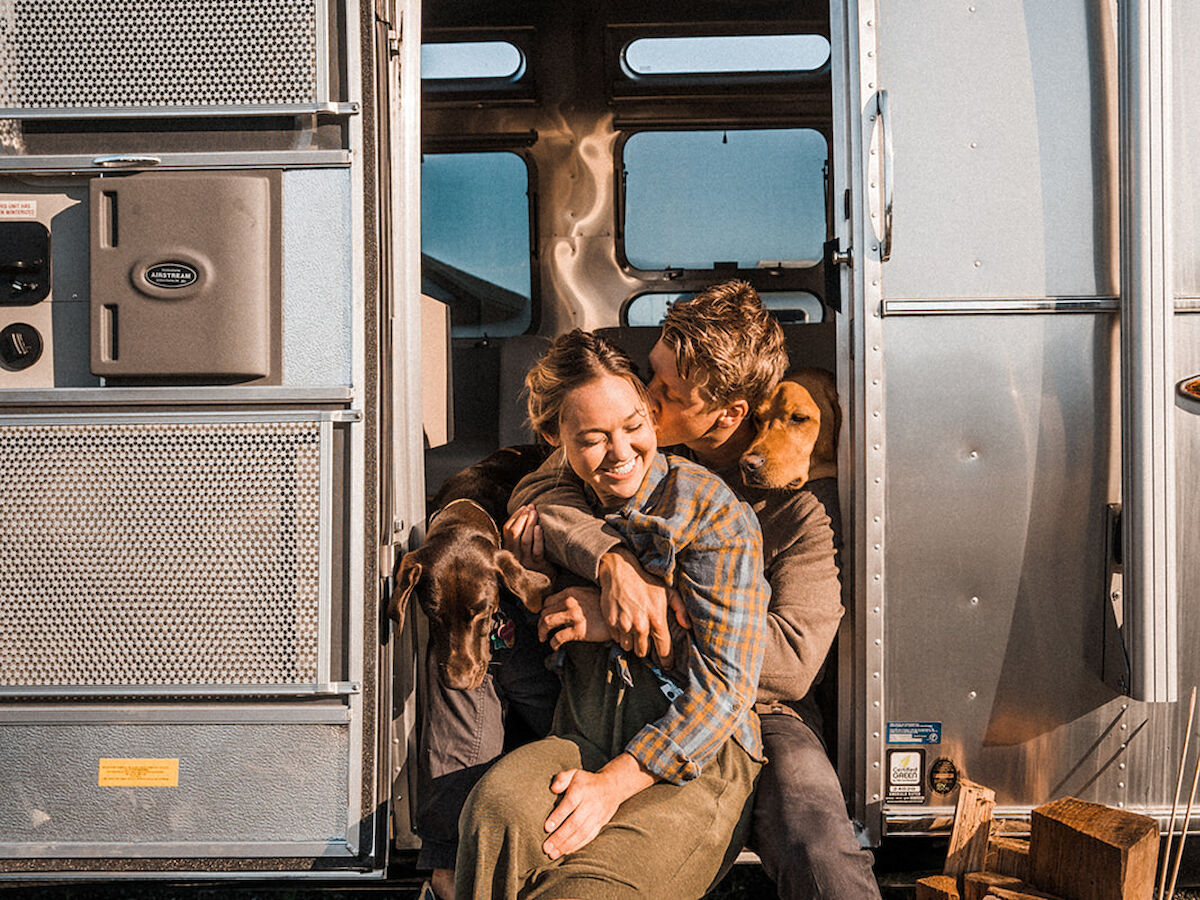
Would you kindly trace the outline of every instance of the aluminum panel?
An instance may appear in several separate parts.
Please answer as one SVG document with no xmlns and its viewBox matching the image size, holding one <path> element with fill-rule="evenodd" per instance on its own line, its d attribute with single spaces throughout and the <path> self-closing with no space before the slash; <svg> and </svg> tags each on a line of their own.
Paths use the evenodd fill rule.
<svg viewBox="0 0 1200 900">
<path fill-rule="evenodd" d="M 1126 802 L 1122 746 L 1145 714 L 1115 689 L 1123 668 L 1105 572 L 1105 505 L 1118 497 L 1119 447 L 1111 371 L 1116 338 L 1114 316 L 1073 314 L 888 319 L 886 324 L 885 415 L 889 474 L 886 496 L 885 708 L 887 721 L 935 721 L 943 724 L 943 740 L 928 756 L 947 756 L 969 777 L 996 790 L 998 804 L 1036 804 L 1067 793 L 1104 802 Z"/>
<path fill-rule="evenodd" d="M 161 686 L 315 683 L 325 674 L 318 670 L 321 536 L 320 422 L 278 422 L 5 424 L 0 430 L 0 530 L 5 550 L 0 556 L 0 687 L 136 685 Z"/>
<path fill-rule="evenodd" d="M 350 384 L 352 359 L 352 236 L 350 177 L 348 170 L 329 169 L 308 171 L 285 170 L 283 177 L 283 381 L 284 385 L 319 387 Z"/>
<path fill-rule="evenodd" d="M 123 855 L 144 842 L 176 843 L 176 855 L 187 856 L 186 843 L 221 844 L 224 856 L 246 855 L 242 842 L 311 842 L 345 844 L 347 832 L 348 725 L 288 724 L 141 725 L 76 723 L 0 726 L 0 791 L 8 799 L 0 808 L 0 855 L 46 855 L 37 848 L 58 842 L 108 844 L 81 855 L 114 855 L 116 844 L 127 843 Z M 176 787 L 99 787 L 99 759 L 178 759 L 179 775 Z M 312 851 L 309 845 L 292 854 L 279 847 L 279 855 L 301 855 Z"/>
<path fill-rule="evenodd" d="M 1116 71 L 1113 5 L 1075 0 L 1051 3 L 966 4 L 947 0 L 880 0 L 878 33 L 879 86 L 888 92 L 894 140 L 894 239 L 891 261 L 884 265 L 883 289 L 886 298 L 1115 296 Z"/>
<path fill-rule="evenodd" d="M 104 111 L 148 108 L 172 109 L 315 106 L 324 90 L 319 74 L 322 46 L 320 5 L 312 0 L 259 0 L 214 4 L 200 0 L 173 0 L 127 4 L 70 0 L 0 0 L 0 110 L 15 116 L 42 110 Z"/>
<path fill-rule="evenodd" d="M 1200 52 L 1196 52 L 1194 38 L 1200 29 L 1200 4 L 1178 1 L 1171 4 L 1173 11 L 1172 35 L 1174 40 L 1172 94 L 1174 116 L 1171 120 L 1174 150 L 1172 165 L 1173 180 L 1172 205 L 1175 263 L 1175 287 L 1177 296 L 1200 298 L 1200 159 L 1194 151 L 1200 139 L 1200 124 L 1193 112 L 1200 107 Z"/>
</svg>

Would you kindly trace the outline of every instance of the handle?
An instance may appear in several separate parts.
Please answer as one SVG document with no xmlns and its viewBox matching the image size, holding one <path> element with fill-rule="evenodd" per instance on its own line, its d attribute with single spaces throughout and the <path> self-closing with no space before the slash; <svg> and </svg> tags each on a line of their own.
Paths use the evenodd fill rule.
<svg viewBox="0 0 1200 900">
<path fill-rule="evenodd" d="M 882 199 L 883 233 L 880 243 L 880 262 L 889 261 L 892 247 L 893 225 L 894 157 L 890 116 L 888 110 L 888 98 L 886 90 L 879 90 L 876 94 L 876 111 L 880 121 L 883 164 L 882 185 Z"/>
<path fill-rule="evenodd" d="M 137 155 L 115 154 L 99 156 L 93 159 L 93 165 L 102 168 L 133 168 L 157 166 L 161 164 L 161 158 L 147 155 Z"/>
</svg>

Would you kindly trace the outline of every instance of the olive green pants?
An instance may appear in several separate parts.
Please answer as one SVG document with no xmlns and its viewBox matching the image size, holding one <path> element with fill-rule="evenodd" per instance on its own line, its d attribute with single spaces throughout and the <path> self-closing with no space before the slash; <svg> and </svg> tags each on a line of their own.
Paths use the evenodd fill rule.
<svg viewBox="0 0 1200 900">
<path fill-rule="evenodd" d="M 760 766 L 731 737 L 694 780 L 678 786 L 659 781 L 625 801 L 596 838 L 577 851 L 552 862 L 543 852 L 544 824 L 558 798 L 548 788 L 555 773 L 574 767 L 596 771 L 616 755 L 644 724 L 658 718 L 668 705 L 654 678 L 640 663 L 629 666 L 634 684 L 628 687 L 610 665 L 607 645 L 570 644 L 552 736 L 517 749 L 500 760 L 473 789 L 462 814 L 456 872 L 457 900 L 504 898 L 614 899 L 639 897 L 684 900 L 701 897 L 723 875 L 738 854 L 748 830 L 752 791 Z"/>
</svg>

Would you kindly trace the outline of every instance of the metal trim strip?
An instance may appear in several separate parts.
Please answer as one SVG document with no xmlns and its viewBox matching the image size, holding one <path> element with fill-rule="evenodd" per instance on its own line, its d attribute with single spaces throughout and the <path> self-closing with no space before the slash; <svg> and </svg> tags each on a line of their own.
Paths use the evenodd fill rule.
<svg viewBox="0 0 1200 900">
<path fill-rule="evenodd" d="M 357 115 L 361 106 L 354 102 L 318 102 L 293 104 L 128 107 L 0 108 L 0 118 L 13 119 L 105 119 L 250 116 L 319 114 L 344 115 Z M 328 79 L 326 75 L 326 85 L 318 87 L 318 93 L 328 96 Z"/>
<path fill-rule="evenodd" d="M 158 404 L 163 405 L 191 405 L 214 404 L 244 405 L 314 403 L 349 403 L 353 397 L 349 388 L 298 389 L 265 387 L 213 388 L 164 388 L 86 388 L 39 390 L 0 389 L 0 406 L 52 406 L 79 405 L 98 406 L 119 404 L 138 405 Z"/>
<path fill-rule="evenodd" d="M 326 418 L 319 427 L 318 524 L 318 612 L 317 635 L 317 677 L 327 683 L 331 678 L 331 647 L 332 587 L 331 582 L 333 514 L 333 423 Z"/>
<path fill-rule="evenodd" d="M 101 697 L 118 696 L 122 697 L 259 696 L 344 696 L 358 694 L 362 688 L 357 681 L 287 684 L 146 685 L 0 685 L 0 698 L 9 697 Z"/>
<path fill-rule="evenodd" d="M 185 858 L 238 857 L 254 856 L 261 857 L 354 857 L 344 840 L 331 839 L 327 841 L 263 842 L 136 842 L 138 857 L 154 859 Z M 127 842 L 54 842 L 27 844 L 6 842 L 0 844 L 0 859 L 67 859 L 90 858 L 129 858 L 131 844 Z"/>
<path fill-rule="evenodd" d="M 1092 298 L 1069 298 L 985 299 L 978 300 L 958 299 L 939 299 L 935 300 L 913 299 L 886 299 L 881 303 L 884 316 L 913 315 L 1015 314 L 1058 312 L 1065 313 L 1076 313 L 1115 312 L 1119 310 L 1119 299 L 1114 297 L 1096 297 Z"/>
<path fill-rule="evenodd" d="M 309 703 L 288 706 L 278 705 L 238 705 L 225 703 L 172 706 L 142 704 L 134 705 L 45 705 L 23 704 L 12 706 L 0 706 L 0 725 L 32 725 L 36 724 L 61 725 L 96 724 L 111 725 L 210 724 L 285 724 L 308 725 L 345 725 L 351 722 L 350 710 L 344 705 L 316 705 Z"/>
<path fill-rule="evenodd" d="M 351 164 L 351 153 L 346 150 L 315 150 L 289 151 L 204 152 L 155 154 L 158 162 L 141 167 L 135 166 L 121 169 L 131 172 L 139 168 L 159 170 L 199 169 L 204 170 L 274 168 L 348 168 Z M 98 164 L 96 154 L 73 154 L 69 155 L 8 156 L 0 158 L 0 173 L 34 174 L 49 173 L 93 173 L 112 172 L 111 168 Z"/>
<path fill-rule="evenodd" d="M 303 410 L 292 411 L 186 412 L 159 411 L 144 413 L 65 413 L 43 414 L 0 414 L 0 426 L 61 425 L 138 425 L 161 424 L 251 424 L 293 422 L 319 422 L 321 426 L 358 421 L 361 414 L 353 410 L 337 411 Z"/>
</svg>

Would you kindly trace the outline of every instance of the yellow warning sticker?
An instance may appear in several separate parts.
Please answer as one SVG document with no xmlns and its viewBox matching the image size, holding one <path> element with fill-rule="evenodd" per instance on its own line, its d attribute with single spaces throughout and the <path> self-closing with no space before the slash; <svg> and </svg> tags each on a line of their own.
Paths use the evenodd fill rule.
<svg viewBox="0 0 1200 900">
<path fill-rule="evenodd" d="M 179 759 L 99 758 L 98 786 L 133 786 L 178 787 Z"/>
</svg>

